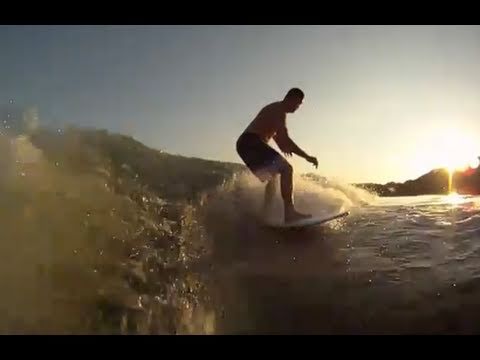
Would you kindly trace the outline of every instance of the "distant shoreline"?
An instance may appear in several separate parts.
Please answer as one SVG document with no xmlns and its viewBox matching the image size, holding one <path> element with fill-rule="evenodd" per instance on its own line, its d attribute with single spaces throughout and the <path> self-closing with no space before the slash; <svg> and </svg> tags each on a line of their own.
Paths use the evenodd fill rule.
<svg viewBox="0 0 480 360">
<path fill-rule="evenodd" d="M 470 168 L 464 171 L 456 171 L 451 176 L 447 169 L 435 169 L 423 175 L 416 179 L 400 183 L 391 182 L 386 184 L 364 183 L 354 184 L 354 186 L 373 192 L 380 196 L 385 197 L 411 196 L 430 195 L 447 195 L 452 192 L 455 192 L 462 195 L 476 195 L 480 194 L 480 168 Z"/>
</svg>

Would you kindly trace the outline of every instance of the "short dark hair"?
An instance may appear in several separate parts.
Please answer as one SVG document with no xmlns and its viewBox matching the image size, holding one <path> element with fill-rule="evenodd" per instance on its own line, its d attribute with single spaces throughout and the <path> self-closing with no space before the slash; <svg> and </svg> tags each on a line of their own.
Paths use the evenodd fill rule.
<svg viewBox="0 0 480 360">
<path fill-rule="evenodd" d="M 301 89 L 297 88 L 291 88 L 287 93 L 285 97 L 287 98 L 290 97 L 294 97 L 299 98 L 303 100 L 305 96 L 304 92 Z"/>
</svg>

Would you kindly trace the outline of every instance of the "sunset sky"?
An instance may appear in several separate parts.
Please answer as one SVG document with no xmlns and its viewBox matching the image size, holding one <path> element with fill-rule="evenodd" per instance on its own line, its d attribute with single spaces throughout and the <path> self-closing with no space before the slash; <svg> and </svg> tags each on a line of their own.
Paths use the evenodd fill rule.
<svg viewBox="0 0 480 360">
<path fill-rule="evenodd" d="M 352 182 L 375 182 L 402 181 L 419 176 L 437 166 L 460 167 L 469 164 L 476 166 L 475 160 L 480 151 L 480 26 L 451 26 L 154 26 L 0 26 L 0 79 L 0 105 L 12 99 L 18 104 L 38 107 L 41 121 L 62 124 L 66 123 L 106 129 L 132 135 L 147 145 L 173 153 L 219 160 L 241 162 L 235 151 L 235 140 L 263 105 L 282 98 L 290 87 L 301 87 L 306 94 L 305 104 L 288 120 L 291 137 L 301 147 L 319 159 L 318 171 L 300 157 L 292 160 L 297 172 L 312 171 L 325 176 Z"/>
</svg>

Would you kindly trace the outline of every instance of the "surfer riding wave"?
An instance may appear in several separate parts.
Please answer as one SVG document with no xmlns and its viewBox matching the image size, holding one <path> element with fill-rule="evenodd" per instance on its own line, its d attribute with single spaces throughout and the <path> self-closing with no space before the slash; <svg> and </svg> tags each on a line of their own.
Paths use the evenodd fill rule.
<svg viewBox="0 0 480 360">
<path fill-rule="evenodd" d="M 311 214 L 302 214 L 295 209 L 293 195 L 293 169 L 290 163 L 280 154 L 267 143 L 273 138 L 280 149 L 286 156 L 297 155 L 318 167 L 317 157 L 310 156 L 297 145 L 289 136 L 286 124 L 287 113 L 293 113 L 300 107 L 305 97 L 303 91 L 297 88 L 291 88 L 282 100 L 266 105 L 251 122 L 237 140 L 236 146 L 237 152 L 251 172 L 262 182 L 266 182 L 265 195 L 263 211 L 265 216 L 269 211 L 276 191 L 276 177 L 280 174 L 281 193 L 284 204 L 284 223 L 310 218 Z"/>
</svg>

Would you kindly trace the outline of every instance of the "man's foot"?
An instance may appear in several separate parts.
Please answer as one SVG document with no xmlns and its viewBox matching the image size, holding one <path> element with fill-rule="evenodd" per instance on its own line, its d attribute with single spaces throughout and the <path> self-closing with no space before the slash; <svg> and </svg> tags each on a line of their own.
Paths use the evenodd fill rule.
<svg viewBox="0 0 480 360">
<path fill-rule="evenodd" d="M 311 215 L 309 214 L 304 214 L 300 213 L 295 210 L 291 210 L 291 211 L 285 213 L 285 223 L 287 223 L 305 219 L 310 218 L 311 218 Z"/>
</svg>

